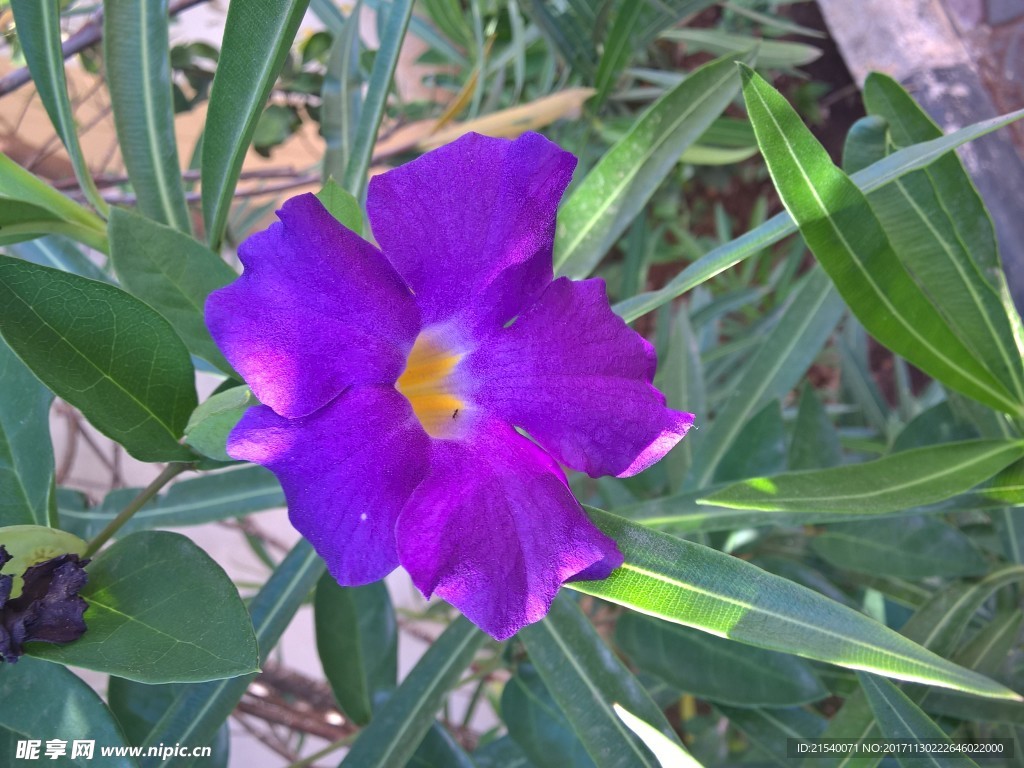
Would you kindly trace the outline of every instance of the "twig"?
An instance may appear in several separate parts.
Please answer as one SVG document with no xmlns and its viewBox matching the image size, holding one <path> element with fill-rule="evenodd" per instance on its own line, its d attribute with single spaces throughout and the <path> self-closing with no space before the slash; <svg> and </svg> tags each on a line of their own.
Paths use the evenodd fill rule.
<svg viewBox="0 0 1024 768">
<path fill-rule="evenodd" d="M 62 43 L 63 58 L 66 59 L 98 44 L 102 39 L 102 10 L 97 10 L 81 28 Z M 12 92 L 31 81 L 31 75 L 27 67 L 12 71 L 0 79 L 0 97 Z M 169 6 L 169 16 L 175 16 L 185 10 L 208 0 L 177 0 Z"/>
</svg>

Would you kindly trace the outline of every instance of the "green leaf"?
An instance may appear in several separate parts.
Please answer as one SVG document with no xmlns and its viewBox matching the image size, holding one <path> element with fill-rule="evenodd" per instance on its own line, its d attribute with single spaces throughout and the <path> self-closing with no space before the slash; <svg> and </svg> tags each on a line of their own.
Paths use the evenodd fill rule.
<svg viewBox="0 0 1024 768">
<path fill-rule="evenodd" d="M 51 233 L 61 233 L 103 252 L 109 251 L 104 224 L 96 215 L 69 199 L 11 160 L 0 152 L 0 245 L 14 243 Z"/>
<path fill-rule="evenodd" d="M 932 576 L 947 577 L 977 575 L 986 572 L 986 560 L 968 537 L 958 529 L 938 519 L 925 517 L 907 517 L 898 519 L 883 519 L 830 526 L 827 531 L 811 540 L 811 547 L 815 553 L 833 565 L 855 572 L 917 580 Z"/>
<path fill-rule="evenodd" d="M 363 0 L 357 0 L 349 14 L 339 20 L 326 68 L 321 93 L 322 100 L 320 130 L 325 142 L 323 166 L 323 175 L 326 181 L 325 188 L 330 185 L 335 177 L 341 178 L 351 155 L 357 124 L 362 107 L 362 80 L 359 64 L 361 43 L 358 30 Z M 328 0 L 319 3 L 314 0 L 311 7 L 319 13 L 319 5 L 327 5 L 340 16 L 340 11 Z M 349 227 L 360 234 L 362 222 L 362 212 L 358 217 L 359 228 Z M 323 190 L 319 196 L 329 210 L 333 210 L 322 197 Z"/>
<path fill-rule="evenodd" d="M 405 768 L 476 768 L 474 761 L 470 757 L 454 739 L 446 728 L 436 721 L 429 729 L 416 751 L 407 763 Z"/>
<path fill-rule="evenodd" d="M 156 528 L 183 527 L 218 521 L 284 506 L 284 496 L 276 477 L 266 469 L 256 466 L 246 466 L 225 472 L 203 475 L 174 483 L 165 494 L 158 495 L 141 508 L 120 530 L 122 536 L 131 532 Z M 97 507 L 86 509 L 82 498 L 61 488 L 58 493 L 58 512 L 62 527 L 86 539 L 94 537 L 143 489 L 139 488 L 118 489 L 109 493 Z"/>
<path fill-rule="evenodd" d="M 617 304 L 612 309 L 629 323 L 643 315 L 684 294 L 723 271 L 748 258 L 763 251 L 769 246 L 796 232 L 798 228 L 788 213 L 781 213 L 738 238 L 715 248 L 687 267 L 660 289 L 638 295 Z M 850 179 L 864 192 L 870 192 L 892 182 L 904 174 L 923 167 L 956 148 L 1024 117 L 1024 109 L 976 123 L 945 136 L 898 151 L 868 168 L 853 175 Z"/>
<path fill-rule="evenodd" d="M 202 202 L 208 241 L 212 250 L 217 251 L 222 239 L 234 191 L 243 162 L 268 96 L 291 46 L 309 0 L 248 0 L 244 2 L 232 2 L 229 7 L 218 65 L 213 82 L 203 137 L 201 172 Z"/>
<path fill-rule="evenodd" d="M 595 764 L 570 724 L 565 714 L 555 701 L 550 691 L 532 666 L 527 664 L 520 664 L 514 676 L 505 683 L 501 698 L 501 713 L 510 736 L 532 763 L 539 768 L 595 768 Z"/>
<path fill-rule="evenodd" d="M 234 461 L 226 452 L 226 440 L 248 408 L 258 404 L 247 386 L 237 386 L 213 395 L 197 407 L 190 418 L 185 430 L 185 442 L 201 454 L 217 461 L 228 462 Z"/>
<path fill-rule="evenodd" d="M 653 104 L 633 125 L 629 132 L 610 149 L 572 192 L 559 211 L 553 263 L 557 274 L 576 278 L 586 278 L 638 214 L 679 159 L 682 152 L 700 137 L 735 97 L 739 85 L 734 64 L 730 56 L 703 66 Z"/>
<path fill-rule="evenodd" d="M 97 266 L 69 239 L 59 236 L 45 236 L 10 245 L 5 249 L 9 254 L 38 265 L 52 268 L 102 282 L 114 283 L 113 279 Z"/>
<path fill-rule="evenodd" d="M 638 668 L 663 680 L 675 688 L 707 700 L 744 707 L 788 707 L 820 700 L 829 695 L 809 663 L 795 656 L 749 647 L 706 633 L 627 612 L 618 620 L 615 639 Z"/>
<path fill-rule="evenodd" d="M 717 484 L 782 471 L 786 463 L 785 429 L 779 400 L 770 401 L 743 426 L 739 436 L 722 458 L 716 469 L 714 479 Z M 716 427 L 713 423 L 710 430 Z"/>
<path fill-rule="evenodd" d="M 325 675 L 343 712 L 357 724 L 364 725 L 370 721 L 378 695 L 397 686 L 397 658 L 398 640 L 396 619 L 388 591 L 383 581 L 357 587 L 341 587 L 328 573 L 317 584 L 314 605 L 317 649 Z"/>
<path fill-rule="evenodd" d="M 993 224 L 982 200 L 958 156 L 950 152 L 925 169 L 903 177 L 893 185 L 870 195 L 869 201 L 904 263 L 960 338 L 1020 401 L 1024 401 L 1024 369 L 1021 356 L 1020 319 L 1010 297 L 1001 268 Z M 865 82 L 864 99 L 869 110 L 887 121 L 894 144 L 899 148 L 942 136 L 941 131 L 895 80 L 875 72 Z"/>
<path fill-rule="evenodd" d="M 598 109 L 606 100 L 622 70 L 627 64 L 631 55 L 635 50 L 633 46 L 634 30 L 644 8 L 644 3 L 635 2 L 619 3 L 614 21 L 608 25 L 607 34 L 595 77 L 595 85 L 597 92 L 592 103 L 593 109 Z"/>
<path fill-rule="evenodd" d="M 69 757 L 75 740 L 90 740 L 104 747 L 119 748 L 128 745 L 115 718 L 95 691 L 65 667 L 22 657 L 17 664 L 5 664 L 0 677 L 0 699 L 9 705 L 0 707 L 0 745 L 7 740 L 13 752 L 14 742 L 20 739 L 35 739 L 41 741 L 40 759 L 14 763 L 12 753 L 4 754 L 5 758 L 13 760 L 8 765 L 31 765 L 52 763 L 45 759 L 45 741 L 53 739 L 66 740 Z M 110 756 L 98 761 L 81 757 L 61 760 L 60 764 L 89 768 L 99 762 L 112 768 L 135 768 L 138 764 L 129 757 Z M 93 758 L 99 757 L 99 749 L 94 749 Z"/>
<path fill-rule="evenodd" d="M 601 639 L 592 625 L 568 595 L 562 594 L 555 599 L 547 616 L 541 621 L 523 628 L 518 635 L 524 643 L 532 661 L 580 740 L 594 761 L 602 766 L 656 766 L 655 760 L 630 731 L 612 709 L 612 704 L 618 702 L 657 727 L 668 739 L 677 740 L 676 735 L 643 687 Z"/>
<path fill-rule="evenodd" d="M 472 753 L 472 757 L 477 768 L 537 768 L 530 761 L 516 742 L 510 736 L 504 736 L 489 742 Z M 572 763 L 562 763 L 557 768 L 571 768 Z M 579 748 L 582 754 L 582 747 Z"/>
<path fill-rule="evenodd" d="M 971 423 L 955 412 L 948 401 L 944 401 L 923 411 L 913 418 L 898 434 L 892 444 L 891 452 L 895 453 L 914 448 L 933 446 L 939 444 L 970 440 L 978 437 L 978 431 Z"/>
<path fill-rule="evenodd" d="M 260 654 L 260 664 L 264 663 L 299 607 L 306 599 L 324 570 L 324 564 L 306 540 L 300 540 L 274 572 L 250 604 L 250 612 Z M 148 749 L 167 743 L 200 744 L 209 743 L 232 712 L 252 681 L 253 674 L 239 677 L 193 685 L 183 689 L 155 726 L 143 746 Z M 146 757 L 141 762 L 145 768 L 186 768 L 196 762 L 178 757 Z"/>
<path fill-rule="evenodd" d="M 155 724 L 185 686 L 185 684 L 174 684 L 148 685 L 116 677 L 110 677 L 107 689 L 108 704 L 124 731 L 130 744 L 142 745 Z M 229 755 L 230 733 L 226 722 L 219 730 L 211 745 L 213 754 L 204 760 L 204 768 L 226 768 Z"/>
<path fill-rule="evenodd" d="M 11 0 L 10 5 L 14 15 L 20 44 L 39 96 L 60 138 L 67 150 L 80 186 L 90 202 L 101 215 L 106 215 L 108 208 L 96 188 L 79 143 L 75 121 L 67 89 L 61 39 L 60 0 Z"/>
<path fill-rule="evenodd" d="M 952 664 L 872 620 L 817 593 L 716 550 L 657 532 L 600 510 L 588 509 L 591 519 L 618 544 L 625 557 L 625 564 L 604 581 L 580 581 L 567 586 L 660 618 L 753 645 L 904 680 L 913 680 L 998 698 L 1018 699 L 1017 695 L 985 677 Z"/>
<path fill-rule="evenodd" d="M 716 708 L 757 747 L 777 764 L 786 768 L 792 768 L 793 763 L 787 752 L 786 746 L 788 738 L 805 739 L 817 739 L 824 730 L 827 720 L 803 708 L 781 709 L 750 708 L 728 707 L 717 704 Z"/>
<path fill-rule="evenodd" d="M 134 0 L 106 0 L 104 7 L 103 55 L 119 147 L 142 214 L 185 233 L 190 233 L 192 228 L 183 190 L 175 133 L 168 40 L 168 16 L 166 2 L 138 2 Z"/>
<path fill-rule="evenodd" d="M 379 34 L 380 45 L 375 56 L 359 118 L 351 153 L 344 174 L 342 186 L 357 199 L 363 199 L 368 179 L 368 172 L 374 148 L 402 45 L 412 12 L 414 0 L 394 0 L 389 5 L 378 10 L 378 21 L 383 23 Z"/>
<path fill-rule="evenodd" d="M 717 56 L 730 56 L 734 58 L 756 47 L 758 67 L 766 69 L 789 68 L 805 65 L 818 59 L 822 54 L 822 50 L 809 44 L 774 40 L 725 32 L 717 29 L 679 28 L 662 33 L 661 38 L 686 44 L 687 52 L 705 52 Z"/>
<path fill-rule="evenodd" d="M 843 168 L 848 174 L 852 174 L 863 169 L 884 158 L 887 154 L 887 142 L 888 124 L 886 120 L 875 115 L 869 115 L 856 121 L 850 129 L 845 140 L 843 150 Z"/>
<path fill-rule="evenodd" d="M 434 717 L 448 691 L 457 683 L 464 669 L 468 667 L 485 636 L 465 618 L 461 617 L 454 621 L 430 647 L 413 669 L 355 741 L 343 762 L 346 768 L 385 767 L 404 765 L 411 757 L 434 721 Z"/>
<path fill-rule="evenodd" d="M 798 409 L 788 454 L 788 465 L 791 470 L 819 469 L 838 465 L 841 460 L 841 450 L 838 435 L 833 425 L 812 386 L 805 384 L 801 391 Z"/>
<path fill-rule="evenodd" d="M 167 319 L 192 353 L 210 362 L 230 375 L 233 370 L 212 340 L 204 320 L 204 303 L 210 293 L 239 277 L 221 258 L 186 234 L 121 208 L 114 208 L 109 219 L 109 234 L 113 266 L 124 288 L 147 303 Z"/>
<path fill-rule="evenodd" d="M 38 658 L 105 672 L 143 683 L 188 682 L 212 680 L 248 674 L 257 669 L 257 648 L 251 622 L 234 585 L 216 562 L 184 535 L 168 532 L 141 532 L 121 539 L 99 555 L 88 567 L 88 584 L 79 592 L 89 605 L 84 616 L 88 631 L 78 640 L 65 646 L 30 644 L 29 653 Z"/>
<path fill-rule="evenodd" d="M 1024 413 L 1024 406 L 984 367 L 953 331 L 901 263 L 869 203 L 853 181 L 832 164 L 827 153 L 780 94 L 748 68 L 743 68 L 744 94 L 757 139 L 780 196 L 818 260 L 832 278 L 848 306 L 874 337 L 898 354 L 947 385 L 991 407 L 1017 414 Z"/>
<path fill-rule="evenodd" d="M 50 390 L 80 410 L 98 430 L 124 446 L 136 458 L 146 461 L 170 461 L 188 459 L 191 453 L 177 442 L 196 403 L 193 368 L 186 349 L 168 322 L 145 304 L 115 287 L 0 255 L 0 317 L 4 339 Z"/>
<path fill-rule="evenodd" d="M 619 704 L 615 703 L 613 708 L 617 716 L 633 731 L 655 756 L 662 768 L 696 768 L 700 765 L 678 742 L 668 737 L 663 733 L 640 718 L 631 713 Z"/>
<path fill-rule="evenodd" d="M 813 270 L 787 302 L 778 321 L 761 341 L 757 351 L 747 364 L 712 425 L 687 438 L 693 442 L 694 460 L 683 488 L 689 489 L 704 487 L 710 482 L 727 451 L 740 438 L 744 425 L 769 401 L 785 396 L 798 382 L 817 355 L 843 314 L 843 305 L 827 276 L 820 270 Z"/>
<path fill-rule="evenodd" d="M 332 178 L 328 178 L 323 187 L 316 195 L 319 200 L 333 217 L 343 225 L 357 234 L 362 234 L 363 213 L 356 198 L 335 182 Z"/>
<path fill-rule="evenodd" d="M 49 411 L 53 396 L 23 364 L 5 343 L 0 339 L 0 392 L 4 393 L 0 400 L 0 526 L 23 524 L 47 525 L 49 521 L 49 509 L 54 473 L 54 458 L 49 429 Z"/>
<path fill-rule="evenodd" d="M 885 739 L 909 740 L 927 748 L 933 745 L 951 743 L 945 732 L 928 717 L 916 704 L 889 681 L 858 672 L 858 678 Z M 895 758 L 903 768 L 915 768 L 926 766 L 964 768 L 977 765 L 967 757 L 957 757 L 955 753 L 930 753 L 926 755 L 914 756 L 896 750 Z"/>
<path fill-rule="evenodd" d="M 719 506 L 767 511 L 851 513 L 880 515 L 944 500 L 969 490 L 1024 455 L 1024 441 L 971 440 L 905 451 L 872 461 L 821 470 L 802 471 L 745 480 L 711 494 L 698 502 Z"/>
</svg>

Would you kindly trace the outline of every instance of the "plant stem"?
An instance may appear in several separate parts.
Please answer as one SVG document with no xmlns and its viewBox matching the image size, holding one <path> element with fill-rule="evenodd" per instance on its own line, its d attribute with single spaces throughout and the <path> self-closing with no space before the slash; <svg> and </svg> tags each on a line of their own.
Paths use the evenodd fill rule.
<svg viewBox="0 0 1024 768">
<path fill-rule="evenodd" d="M 358 734 L 358 732 L 349 734 L 328 745 L 319 751 L 288 766 L 288 768 L 306 768 L 311 765 L 317 760 L 330 754 L 350 744 Z"/>
<path fill-rule="evenodd" d="M 191 468 L 191 464 L 183 463 L 171 463 L 119 513 L 106 527 L 89 542 L 83 557 L 91 557 L 142 507 L 151 499 L 172 479 L 179 474 Z"/>
</svg>

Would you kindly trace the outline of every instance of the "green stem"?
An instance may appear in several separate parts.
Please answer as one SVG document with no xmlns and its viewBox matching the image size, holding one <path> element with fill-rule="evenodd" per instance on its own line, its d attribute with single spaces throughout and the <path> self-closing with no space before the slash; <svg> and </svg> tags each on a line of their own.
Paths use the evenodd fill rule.
<svg viewBox="0 0 1024 768">
<path fill-rule="evenodd" d="M 326 756 L 350 744 L 358 734 L 357 732 L 345 736 L 329 744 L 319 751 L 289 765 L 287 768 L 306 768 L 321 758 Z"/>
<path fill-rule="evenodd" d="M 90 541 L 83 555 L 87 558 L 93 555 L 140 509 L 150 500 L 172 479 L 179 474 L 191 468 L 191 464 L 183 463 L 171 463 L 119 513 L 105 528 Z"/>
</svg>

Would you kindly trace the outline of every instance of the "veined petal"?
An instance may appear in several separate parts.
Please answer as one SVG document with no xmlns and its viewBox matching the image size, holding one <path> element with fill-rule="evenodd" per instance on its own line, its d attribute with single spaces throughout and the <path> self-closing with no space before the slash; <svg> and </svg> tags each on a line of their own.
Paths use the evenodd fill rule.
<svg viewBox="0 0 1024 768">
<path fill-rule="evenodd" d="M 405 165 L 371 179 L 367 207 L 373 231 L 382 251 L 413 290 L 423 315 L 423 325 L 451 324 L 470 334 L 499 327 L 518 313 L 552 278 L 552 253 L 556 208 L 575 168 L 576 158 L 541 136 L 530 132 L 513 141 L 470 134 Z"/>
<path fill-rule="evenodd" d="M 278 213 L 281 221 L 247 239 L 238 250 L 245 272 L 232 284 L 211 294 L 206 305 L 206 321 L 218 346 L 260 400 L 282 416 L 293 418 L 308 415 L 332 400 L 351 384 L 392 384 L 397 378 L 420 327 L 418 309 L 407 287 L 379 251 L 335 220 L 311 193 L 289 199 Z"/>
<path fill-rule="evenodd" d="M 312 544 L 340 584 L 349 585 L 365 584 L 384 577 L 398 565 L 394 529 L 399 513 L 426 472 L 429 439 L 415 419 L 408 401 L 389 386 L 354 387 L 320 410 L 304 418 L 289 420 L 262 405 L 248 410 L 228 440 L 228 455 L 264 465 L 276 474 L 285 492 L 291 523 Z"/>
<path fill-rule="evenodd" d="M 631 476 L 660 460 L 687 432 L 694 416 L 666 408 L 663 395 L 651 384 L 656 364 L 654 349 L 610 310 L 602 279 L 574 282 L 562 277 L 550 284 L 541 296 L 512 325 L 489 336 L 459 369 L 473 403 L 526 430 L 540 445 L 563 464 L 596 477 L 602 475 Z"/>
<path fill-rule="evenodd" d="M 475 425 L 472 439 L 432 441 L 429 473 L 410 498 L 397 523 L 398 557 L 418 588 L 427 596 L 436 593 L 461 610 L 469 619 L 496 638 L 503 639 L 545 615 L 561 583 L 582 572 L 593 578 L 604 577 L 623 561 L 614 543 L 591 523 L 566 486 L 564 476 L 549 456 L 509 427 L 493 421 Z"/>
</svg>

